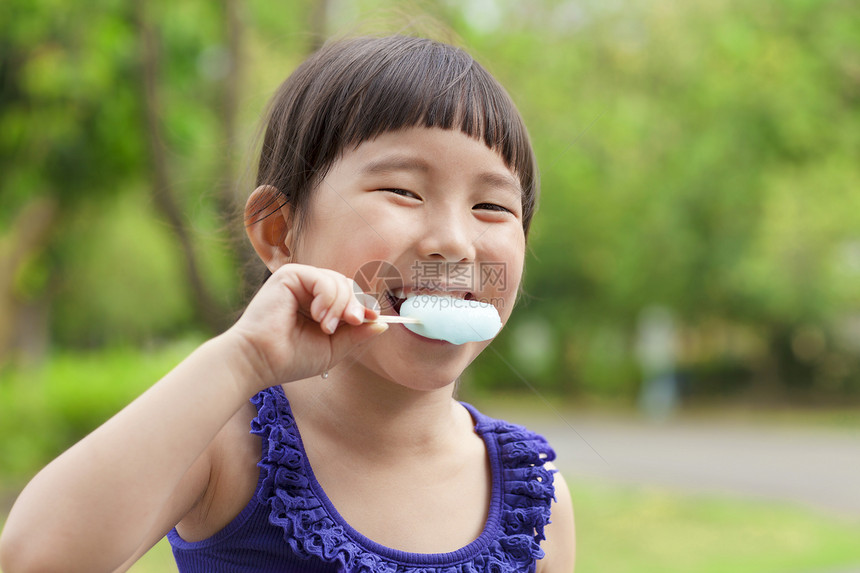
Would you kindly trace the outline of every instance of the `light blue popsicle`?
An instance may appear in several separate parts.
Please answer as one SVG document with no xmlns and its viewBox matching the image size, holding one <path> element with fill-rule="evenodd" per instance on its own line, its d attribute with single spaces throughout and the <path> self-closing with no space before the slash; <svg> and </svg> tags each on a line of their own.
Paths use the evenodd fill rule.
<svg viewBox="0 0 860 573">
<path fill-rule="evenodd" d="M 421 324 L 405 324 L 406 328 L 428 338 L 447 341 L 453 344 L 462 344 L 473 341 L 483 341 L 493 338 L 499 331 L 502 325 L 498 312 L 492 304 L 474 300 L 466 300 L 448 296 L 420 294 L 407 297 L 400 309 L 400 316 L 420 319 Z"/>
</svg>

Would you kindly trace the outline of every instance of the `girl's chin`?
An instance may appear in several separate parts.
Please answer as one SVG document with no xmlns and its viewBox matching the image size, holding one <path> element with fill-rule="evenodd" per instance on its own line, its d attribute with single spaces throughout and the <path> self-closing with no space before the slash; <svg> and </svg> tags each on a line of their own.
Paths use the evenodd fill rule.
<svg viewBox="0 0 860 573">
<path fill-rule="evenodd" d="M 381 378 L 403 387 L 418 391 L 436 391 L 450 386 L 459 378 L 466 366 L 466 362 L 434 364 L 418 362 L 409 364 L 396 364 L 386 361 L 382 361 L 374 364 L 365 364 L 366 368 Z"/>
<path fill-rule="evenodd" d="M 402 329 L 403 332 L 391 331 L 383 334 L 371 342 L 371 346 L 358 355 L 356 366 L 385 379 L 391 380 L 401 386 L 417 390 L 436 390 L 449 386 L 455 382 L 467 367 L 488 343 L 469 343 L 462 345 L 455 345 L 445 341 L 430 339 L 407 330 L 401 325 L 392 325 L 392 329 Z"/>
<path fill-rule="evenodd" d="M 389 366 L 386 370 L 385 377 L 400 386 L 419 391 L 433 391 L 448 387 L 454 383 L 462 373 L 462 368 L 438 368 L 428 371 L 419 371 L 414 367 L 397 368 Z"/>
</svg>

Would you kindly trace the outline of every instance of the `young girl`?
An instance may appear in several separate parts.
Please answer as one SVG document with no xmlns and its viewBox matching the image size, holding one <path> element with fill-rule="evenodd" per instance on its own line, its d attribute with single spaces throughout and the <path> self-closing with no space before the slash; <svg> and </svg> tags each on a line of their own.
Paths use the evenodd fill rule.
<svg viewBox="0 0 860 573">
<path fill-rule="evenodd" d="M 538 194 L 536 169 L 526 129 L 505 90 L 480 66 L 459 49 L 415 37 L 347 40 L 329 44 L 299 67 L 277 92 L 270 109 L 258 172 L 258 186 L 246 205 L 247 234 L 271 274 L 234 327 L 204 344 L 133 403 L 41 471 L 23 491 L 10 514 L 0 544 L 0 561 L 6 573 L 41 571 L 122 571 L 167 534 L 181 572 L 423 572 L 534 571 L 568 573 L 573 570 L 574 526 L 568 488 L 548 462 L 555 456 L 543 438 L 520 427 L 489 418 L 452 397 L 457 378 L 488 342 L 451 343 L 422 337 L 401 325 L 376 322 L 380 313 L 393 315 L 408 294 L 441 294 L 493 302 L 504 323 L 512 311 L 522 274 L 526 237 Z M 357 277 L 376 305 L 361 304 L 351 277 Z M 367 274 L 384 263 L 386 273 Z"/>
</svg>

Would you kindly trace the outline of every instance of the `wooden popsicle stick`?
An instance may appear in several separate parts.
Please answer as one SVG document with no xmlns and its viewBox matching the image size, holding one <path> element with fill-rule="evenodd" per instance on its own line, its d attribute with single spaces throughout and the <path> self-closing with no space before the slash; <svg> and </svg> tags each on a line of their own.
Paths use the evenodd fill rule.
<svg viewBox="0 0 860 573">
<path fill-rule="evenodd" d="M 397 315 L 378 315 L 376 319 L 363 318 L 363 323 L 376 323 L 399 324 L 422 324 L 422 320 L 415 317 L 405 317 Z M 313 320 L 309 313 L 299 310 L 299 314 L 309 319 Z"/>
<path fill-rule="evenodd" d="M 374 322 L 378 322 L 392 324 L 421 324 L 421 320 L 414 317 L 404 317 L 396 315 L 379 315 L 376 319 L 372 320 L 364 318 L 364 323 Z"/>
</svg>

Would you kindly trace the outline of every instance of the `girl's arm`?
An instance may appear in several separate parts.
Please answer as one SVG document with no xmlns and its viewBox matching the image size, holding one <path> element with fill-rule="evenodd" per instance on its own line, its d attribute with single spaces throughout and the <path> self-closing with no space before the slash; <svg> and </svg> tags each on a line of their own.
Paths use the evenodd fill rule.
<svg viewBox="0 0 860 573">
<path fill-rule="evenodd" d="M 299 265 L 286 265 L 273 274 L 248 307 L 242 318 L 227 332 L 207 342 L 131 404 L 43 469 L 26 487 L 14 505 L 0 540 L 0 565 L 6 573 L 45 571 L 113 572 L 175 525 L 207 491 L 211 464 L 205 452 L 222 427 L 258 391 L 269 386 L 318 374 L 342 358 L 350 348 L 384 330 L 384 325 L 361 325 L 366 309 L 353 297 L 351 281 L 336 272 Z M 339 320 L 349 323 L 334 329 Z"/>
<path fill-rule="evenodd" d="M 203 344 L 175 369 L 122 411 L 48 465 L 24 489 L 13 508 L 3 533 L 0 557 L 4 571 L 112 571 L 134 553 L 150 531 L 159 528 L 164 509 L 170 505 L 170 520 L 179 520 L 205 491 L 210 464 L 202 454 L 211 440 L 247 397 L 242 379 L 250 378 L 249 364 L 229 334 Z"/>
</svg>

